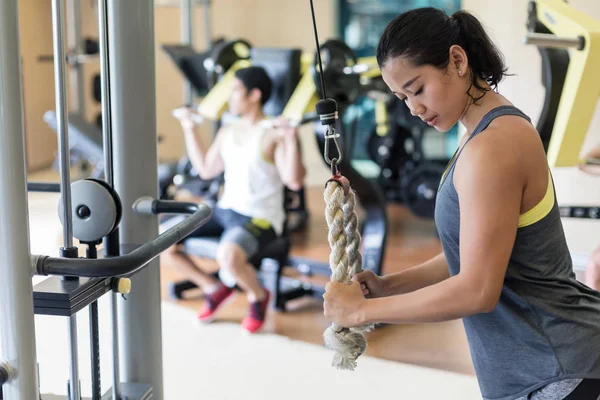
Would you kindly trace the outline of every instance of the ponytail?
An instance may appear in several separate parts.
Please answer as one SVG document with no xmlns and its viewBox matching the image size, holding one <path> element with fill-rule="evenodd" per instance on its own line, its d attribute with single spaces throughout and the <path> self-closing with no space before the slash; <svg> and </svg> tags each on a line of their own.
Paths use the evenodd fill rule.
<svg viewBox="0 0 600 400">
<path fill-rule="evenodd" d="M 486 82 L 495 90 L 498 84 L 506 74 L 507 70 L 501 53 L 492 41 L 479 21 L 471 14 L 466 11 L 462 10 L 453 14 L 450 18 L 457 25 L 459 38 L 458 42 L 465 51 L 467 55 L 472 73 L 472 85 L 482 92 L 487 91 L 479 83 L 480 79 Z"/>
<path fill-rule="evenodd" d="M 382 35 L 377 50 L 377 59 L 380 69 L 390 60 L 401 56 L 407 58 L 413 65 L 418 66 L 429 64 L 442 69 L 446 69 L 449 62 L 449 50 L 451 46 L 458 45 L 463 48 L 467 55 L 471 72 L 471 87 L 474 86 L 484 94 L 472 100 L 476 101 L 483 97 L 487 89 L 480 84 L 479 80 L 484 80 L 494 90 L 506 74 L 507 70 L 501 53 L 489 37 L 480 22 L 469 12 L 462 10 L 449 16 L 441 10 L 429 7 L 412 9 L 400 15 L 390 22 Z"/>
</svg>

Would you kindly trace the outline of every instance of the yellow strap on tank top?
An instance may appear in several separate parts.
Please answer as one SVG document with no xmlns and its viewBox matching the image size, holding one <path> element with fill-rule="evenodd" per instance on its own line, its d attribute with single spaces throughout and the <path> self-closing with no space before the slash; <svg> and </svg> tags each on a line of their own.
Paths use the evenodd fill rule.
<svg viewBox="0 0 600 400">
<path fill-rule="evenodd" d="M 523 214 L 519 215 L 519 220 L 518 227 L 520 228 L 528 226 L 533 224 L 539 221 L 549 214 L 552 209 L 554 205 L 554 190 L 552 178 L 550 171 L 548 171 L 548 182 L 547 189 L 546 193 L 544 197 L 538 204 L 528 211 Z"/>
</svg>

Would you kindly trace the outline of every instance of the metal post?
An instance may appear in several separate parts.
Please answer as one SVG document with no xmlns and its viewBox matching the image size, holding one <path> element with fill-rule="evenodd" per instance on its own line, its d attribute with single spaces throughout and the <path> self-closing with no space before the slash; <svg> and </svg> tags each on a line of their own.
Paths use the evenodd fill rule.
<svg viewBox="0 0 600 400">
<path fill-rule="evenodd" d="M 73 253 L 73 237 L 70 174 L 70 159 L 68 129 L 68 109 L 66 91 L 66 78 L 64 13 L 63 0 L 52 0 L 53 45 L 55 78 L 55 101 L 57 120 L 57 127 L 60 157 L 61 195 L 63 199 L 62 211 L 63 215 L 63 247 L 65 255 Z M 78 363 L 77 321 L 75 315 L 68 320 L 69 338 L 69 347 L 71 359 L 69 388 L 71 400 L 80 400 L 80 393 Z"/>
<path fill-rule="evenodd" d="M 61 187 L 63 199 L 63 233 L 64 249 L 71 249 L 73 246 L 73 234 L 71 209 L 70 166 L 70 159 L 68 133 L 68 123 L 66 89 L 65 53 L 64 44 L 64 20 L 63 1 L 59 0 L 52 0 L 53 45 L 55 76 L 55 97 L 57 121 L 57 127 L 60 157 L 60 165 Z"/>
<path fill-rule="evenodd" d="M 71 97 L 76 105 L 75 111 L 81 118 L 85 119 L 85 86 L 83 64 L 79 62 L 78 56 L 83 55 L 83 48 L 81 28 L 81 0 L 67 0 L 67 21 L 68 45 L 74 52 L 77 55 L 70 71 L 71 79 Z"/>
<path fill-rule="evenodd" d="M 212 46 L 212 25 L 211 4 L 211 0 L 204 0 L 204 18 L 205 36 L 206 50 L 210 49 Z"/>
<path fill-rule="evenodd" d="M 78 361 L 78 351 L 77 328 L 77 318 L 75 314 L 68 319 L 68 325 L 69 331 L 68 335 L 70 341 L 69 346 L 70 366 L 70 370 L 69 391 L 70 395 L 69 400 L 81 400 L 79 380 Z"/>
<path fill-rule="evenodd" d="M 28 213 L 28 203 L 26 181 L 25 153 L 22 92 L 21 57 L 19 41 L 18 8 L 18 0 L 2 0 L 0 4 L 0 186 L 11 193 L 0 196 L 0 346 L 1 356 L 16 374 L 0 390 L 4 390 L 4 400 L 27 400 L 39 398 L 35 335 L 31 270 L 27 266 L 30 262 Z"/>
<path fill-rule="evenodd" d="M 112 141 L 112 135 L 110 95 L 110 72 L 109 64 L 110 54 L 108 48 L 108 41 L 107 0 L 98 0 L 99 36 L 99 41 L 101 88 L 102 124 L 103 132 L 103 146 L 105 159 L 104 162 L 104 171 L 105 179 L 109 186 L 114 187 L 113 168 Z"/>
<path fill-rule="evenodd" d="M 156 103 L 154 20 L 154 2 L 150 0 L 108 0 L 109 43 L 111 109 L 113 141 L 114 183 L 123 205 L 123 214 L 119 229 L 121 254 L 126 254 L 158 236 L 158 220 L 156 216 L 139 215 L 132 210 L 132 206 L 138 198 L 145 196 L 158 197 Z M 126 300 L 119 299 L 119 310 L 121 377 L 124 383 L 136 382 L 152 385 L 155 400 L 163 400 L 161 311 L 159 260 L 155 259 L 140 272 L 131 277 L 132 289 Z"/>
<path fill-rule="evenodd" d="M 193 37 L 194 31 L 193 26 L 195 6 L 194 5 L 194 0 L 181 0 L 180 9 L 181 15 L 180 14 L 181 36 L 182 43 L 193 47 Z M 193 88 L 190 82 L 184 79 L 183 90 L 183 98 L 184 104 L 191 106 L 193 104 L 194 98 Z"/>
<path fill-rule="evenodd" d="M 99 45 L 101 76 L 102 127 L 103 129 L 104 169 L 104 177 L 109 186 L 114 188 L 112 127 L 111 108 L 110 75 L 110 62 L 108 18 L 108 0 L 98 0 L 99 36 Z M 120 360 L 119 331 L 118 294 L 113 292 L 110 299 L 111 307 L 111 319 L 112 351 L 113 355 L 112 360 L 113 367 L 112 382 L 112 400 L 121 400 Z M 106 257 L 114 257 L 119 255 L 118 243 L 119 239 L 118 230 L 107 237 L 104 241 Z"/>
<path fill-rule="evenodd" d="M 111 295 L 111 326 L 113 349 L 113 375 L 112 396 L 112 400 L 121 400 L 120 389 L 121 382 L 120 375 L 119 354 L 120 350 L 119 346 L 118 311 L 118 294 L 114 291 Z"/>
</svg>

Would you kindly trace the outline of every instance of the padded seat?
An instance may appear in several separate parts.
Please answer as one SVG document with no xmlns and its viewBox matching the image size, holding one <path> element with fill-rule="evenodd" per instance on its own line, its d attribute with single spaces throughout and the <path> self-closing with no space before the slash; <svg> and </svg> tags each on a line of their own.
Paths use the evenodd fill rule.
<svg viewBox="0 0 600 400">
<path fill-rule="evenodd" d="M 273 241 L 260 252 L 250 259 L 249 262 L 257 268 L 260 268 L 263 260 L 266 259 L 272 259 L 283 265 L 286 261 L 290 245 L 288 237 L 279 237 Z M 184 251 L 188 254 L 204 258 L 216 259 L 217 250 L 219 242 L 219 237 L 189 237 L 184 242 Z"/>
</svg>

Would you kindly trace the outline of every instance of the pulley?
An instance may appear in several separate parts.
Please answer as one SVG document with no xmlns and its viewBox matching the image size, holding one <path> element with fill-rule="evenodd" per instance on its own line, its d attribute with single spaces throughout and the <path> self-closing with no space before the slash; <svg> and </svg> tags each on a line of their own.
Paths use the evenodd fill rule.
<svg viewBox="0 0 600 400">
<path fill-rule="evenodd" d="M 71 183 L 71 190 L 72 217 L 73 232 L 73 236 L 83 243 L 96 243 L 100 241 L 115 230 L 120 222 L 122 214 L 122 207 L 120 199 L 115 191 L 107 184 L 103 180 L 89 179 L 84 179 Z M 62 224 L 65 224 L 62 211 L 63 198 L 61 196 L 58 207 L 59 211 L 59 218 Z"/>
<path fill-rule="evenodd" d="M 348 73 L 344 71 L 346 67 L 355 65 L 357 62 L 357 57 L 351 48 L 343 41 L 336 39 L 331 39 L 320 45 L 320 53 L 323 66 L 323 76 L 324 80 L 327 84 L 326 91 L 326 96 L 324 96 L 321 83 L 321 74 L 318 65 L 318 58 L 315 54 L 313 65 L 313 75 L 318 95 L 322 98 L 326 97 L 335 100 L 339 106 L 347 105 L 353 103 L 360 93 L 360 75 L 355 73 Z"/>
</svg>

